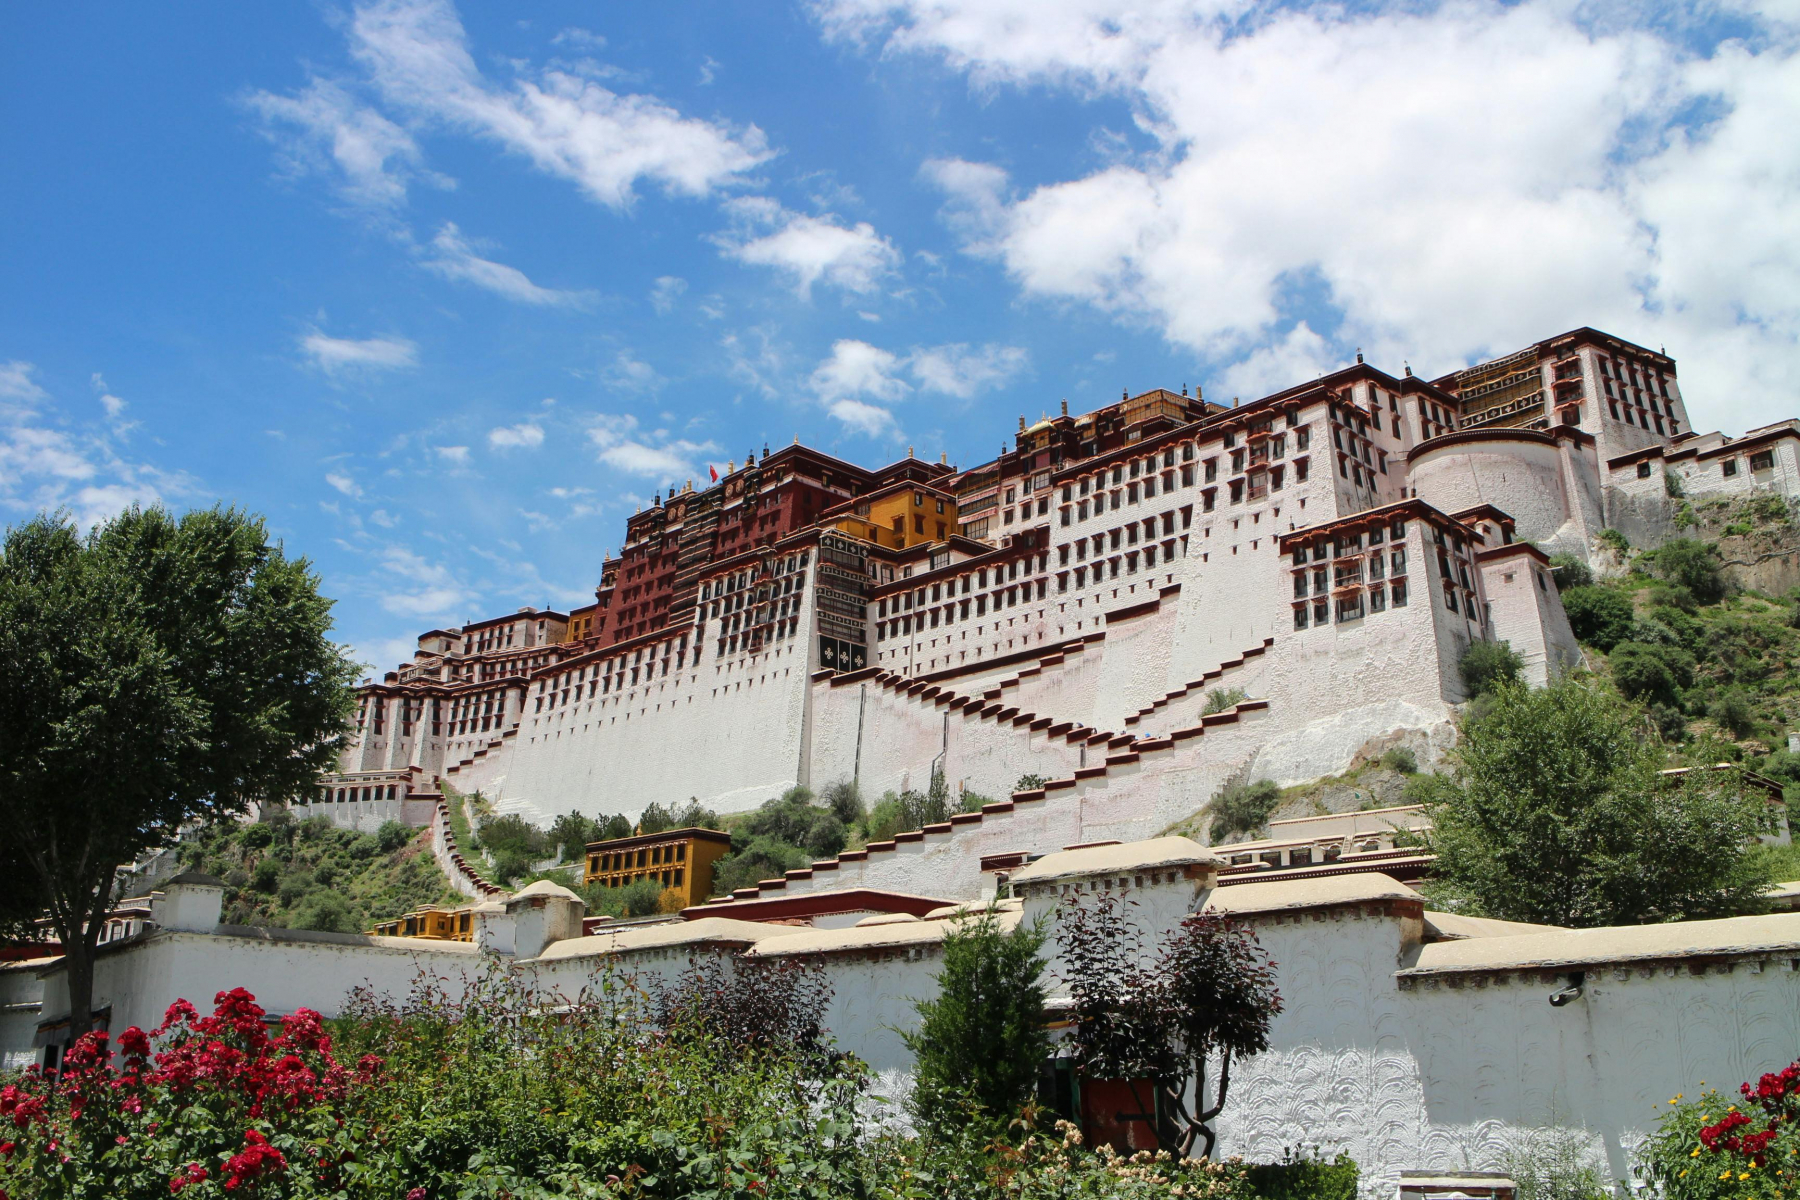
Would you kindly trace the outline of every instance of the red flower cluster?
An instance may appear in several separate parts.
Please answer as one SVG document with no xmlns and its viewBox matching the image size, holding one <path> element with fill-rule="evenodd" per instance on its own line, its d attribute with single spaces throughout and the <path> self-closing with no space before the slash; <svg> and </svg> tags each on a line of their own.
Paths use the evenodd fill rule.
<svg viewBox="0 0 1800 1200">
<path fill-rule="evenodd" d="M 245 1149 L 229 1159 L 224 1166 L 228 1174 L 224 1187 L 228 1190 L 234 1190 L 265 1175 L 278 1173 L 286 1169 L 287 1163 L 281 1152 L 269 1144 L 266 1136 L 254 1130 L 247 1130 L 245 1136 Z"/>
<path fill-rule="evenodd" d="M 197 1162 L 190 1164 L 170 1180 L 169 1188 L 172 1194 L 179 1193 L 185 1187 L 203 1182 L 210 1176 L 210 1172 Z"/>
<path fill-rule="evenodd" d="M 160 1138 L 184 1138 L 189 1124 L 176 1119 L 183 1110 L 201 1106 L 213 1115 L 198 1128 L 244 1129 L 242 1146 L 178 1143 L 174 1161 L 187 1163 L 168 1180 L 171 1196 L 215 1177 L 228 1192 L 256 1193 L 259 1181 L 290 1171 L 289 1160 L 270 1138 L 295 1138 L 308 1149 L 303 1164 L 323 1181 L 333 1177 L 349 1150 L 307 1140 L 336 1136 L 344 1121 L 332 1113 L 353 1086 L 375 1084 L 382 1061 L 368 1056 L 349 1069 L 337 1063 L 319 1014 L 305 1008 L 283 1019 L 273 1035 L 265 1013 L 248 991 L 238 988 L 217 994 L 213 1014 L 203 1017 L 185 1000 L 171 1005 L 162 1024 L 150 1032 L 129 1027 L 112 1042 L 104 1032 L 87 1033 L 70 1047 L 58 1072 L 34 1071 L 0 1090 L 0 1120 L 23 1132 L 17 1142 L 0 1141 L 0 1187 L 9 1182 L 8 1167 L 29 1172 L 37 1159 L 67 1160 L 67 1154 L 103 1146 L 146 1145 Z"/>
<path fill-rule="evenodd" d="M 1704 1148 L 1715 1153 L 1732 1153 L 1759 1167 L 1764 1166 L 1769 1145 L 1788 1127 L 1793 1128 L 1800 1115 L 1800 1061 L 1776 1073 L 1765 1073 L 1754 1087 L 1749 1083 L 1741 1084 L 1740 1092 L 1744 1099 L 1762 1110 L 1761 1128 L 1751 1130 L 1759 1122 L 1747 1113 L 1734 1108 L 1719 1121 L 1700 1130 L 1699 1137 Z"/>
</svg>

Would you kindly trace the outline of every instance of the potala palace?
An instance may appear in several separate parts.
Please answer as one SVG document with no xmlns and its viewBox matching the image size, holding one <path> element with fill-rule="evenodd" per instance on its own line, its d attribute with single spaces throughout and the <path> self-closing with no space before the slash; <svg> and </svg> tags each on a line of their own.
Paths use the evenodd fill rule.
<svg viewBox="0 0 1800 1200">
<path fill-rule="evenodd" d="M 1267 1050 L 1240 1066 L 1218 1127 L 1221 1151 L 1267 1161 L 1303 1143 L 1358 1160 L 1364 1197 L 1391 1196 L 1402 1172 L 1491 1170 L 1547 1132 L 1574 1130 L 1607 1179 L 1628 1179 L 1633 1150 L 1669 1097 L 1703 1079 L 1726 1085 L 1792 1060 L 1800 1025 L 1800 885 L 1786 884 L 1772 915 L 1620 928 L 1564 929 L 1433 911 L 1416 889 L 1421 853 L 1398 843 L 1416 810 L 1351 811 L 1275 822 L 1268 840 L 1216 849 L 1165 832 L 1236 780 L 1312 781 L 1401 744 L 1429 763 L 1454 742 L 1460 655 L 1477 639 L 1509 641 L 1538 683 L 1580 659 L 1547 560 L 1561 550 L 1614 570 L 1605 529 L 1651 546 L 1672 532 L 1675 500 L 1767 490 L 1800 500 L 1800 420 L 1726 437 L 1691 430 L 1670 357 L 1583 328 L 1432 382 L 1361 363 L 1246 404 L 1156 390 L 1087 413 L 1021 421 L 1010 452 L 966 471 L 911 455 L 874 472 L 798 446 L 761 450 L 703 490 L 683 482 L 629 520 L 623 551 L 605 562 L 594 604 L 565 614 L 530 610 L 421 635 L 414 659 L 362 689 L 357 741 L 299 814 L 370 829 L 393 817 L 430 827 L 435 856 L 474 904 L 358 935 L 223 924 L 221 880 L 189 873 L 165 881 L 142 909 L 120 912 L 95 965 L 94 1003 L 107 1027 L 150 1026 L 171 1001 L 243 985 L 275 1014 L 305 1005 L 335 1016 L 353 986 L 402 995 L 422 972 L 451 995 L 496 961 L 573 995 L 610 964 L 653 980 L 708 952 L 816 962 L 833 987 L 827 1023 L 839 1046 L 900 1077 L 912 1062 L 899 1032 L 935 989 L 946 931 L 990 903 L 1007 926 L 1121 893 L 1150 941 L 1194 911 L 1220 912 L 1254 929 L 1275 962 L 1284 1003 Z M 856 780 L 865 796 L 925 785 L 939 769 L 951 786 L 995 800 L 662 917 L 612 921 L 548 880 L 506 895 L 470 870 L 449 835 L 444 784 L 543 823 L 563 812 L 637 812 L 650 802 L 746 809 L 793 787 Z M 61 958 L 0 964 L 0 1063 L 53 1062 L 70 1023 Z M 634 864 L 700 863 L 704 831 L 680 830 L 673 858 L 627 838 Z M 1051 1005 L 1068 1002 L 1052 956 Z"/>
<path fill-rule="evenodd" d="M 683 483 L 628 520 L 623 551 L 605 561 L 594 604 L 566 613 L 526 610 L 420 636 L 415 658 L 362 689 L 358 742 L 320 789 L 320 812 L 428 813 L 440 779 L 544 824 L 561 812 L 628 812 L 695 799 L 723 812 L 749 808 L 792 787 L 855 779 L 865 797 L 927 784 L 932 772 L 997 803 L 922 834 L 968 875 L 983 856 L 1153 835 L 1198 809 L 1230 778 L 1297 783 L 1342 770 L 1358 755 L 1404 740 L 1429 762 L 1450 736 L 1450 708 L 1463 698 L 1455 663 L 1473 639 L 1509 641 L 1539 683 L 1578 654 L 1545 563 L 1559 549 L 1591 558 L 1606 527 L 1652 545 L 1672 527 L 1665 472 L 1682 478 L 1687 496 L 1800 487 L 1800 426 L 1790 421 L 1733 439 L 1691 430 L 1671 358 L 1585 327 L 1434 381 L 1357 364 L 1266 397 L 1228 406 L 1160 388 L 1081 415 L 1020 419 L 1011 452 L 965 471 L 910 455 L 873 472 L 797 445 L 750 455 L 705 490 Z M 843 877 L 876 870 L 890 846 L 876 845 L 864 860 L 819 864 Z M 1225 712 L 1203 713 L 1215 688 L 1249 697 Z M 1050 781 L 1042 790 L 1011 794 L 1027 773 Z"/>
</svg>

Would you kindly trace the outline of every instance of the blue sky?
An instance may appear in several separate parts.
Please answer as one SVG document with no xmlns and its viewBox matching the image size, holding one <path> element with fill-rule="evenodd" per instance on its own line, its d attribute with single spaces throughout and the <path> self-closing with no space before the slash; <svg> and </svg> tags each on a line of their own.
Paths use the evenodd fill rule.
<svg viewBox="0 0 1800 1200">
<path fill-rule="evenodd" d="M 388 666 L 420 629 L 533 604 L 565 608 L 587 599 L 627 514 L 657 491 L 794 437 L 871 466 L 907 451 L 969 465 L 995 453 L 1018 419 L 1161 385 L 1250 397 L 1338 365 L 1364 346 L 1375 363 L 1432 374 L 1585 323 L 1674 353 L 1695 421 L 1732 430 L 1794 414 L 1800 363 L 1800 77 L 1794 7 L 1434 3 L 1272 6 L 1225 0 L 965 0 L 655 5 L 388 1 L 355 5 L 7 6 L 0 18 L 0 490 L 6 521 L 59 504 L 90 521 L 133 501 L 247 506 L 320 567 L 346 639 L 366 661 Z"/>
</svg>

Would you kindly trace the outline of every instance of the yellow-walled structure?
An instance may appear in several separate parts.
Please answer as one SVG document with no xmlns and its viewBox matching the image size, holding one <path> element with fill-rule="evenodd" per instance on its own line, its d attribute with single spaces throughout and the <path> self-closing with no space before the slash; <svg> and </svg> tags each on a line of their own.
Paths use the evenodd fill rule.
<svg viewBox="0 0 1800 1200">
<path fill-rule="evenodd" d="M 940 543 L 957 532 L 957 501 L 952 494 L 915 483 L 897 483 L 824 515 L 823 524 L 877 545 L 899 549 L 923 543 Z"/>
<path fill-rule="evenodd" d="M 685 828 L 588 844 L 585 882 L 610 888 L 627 886 L 645 878 L 658 879 L 666 893 L 674 893 L 680 908 L 702 903 L 711 894 L 714 864 L 730 852 L 732 842 L 728 833 L 700 828 Z"/>
</svg>

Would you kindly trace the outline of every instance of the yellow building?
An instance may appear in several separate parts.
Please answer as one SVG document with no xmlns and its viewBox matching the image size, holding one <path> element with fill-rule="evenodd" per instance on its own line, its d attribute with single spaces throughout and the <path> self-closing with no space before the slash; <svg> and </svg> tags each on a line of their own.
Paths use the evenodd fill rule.
<svg viewBox="0 0 1800 1200">
<path fill-rule="evenodd" d="M 377 924 L 368 931 L 373 936 L 410 937 L 436 940 L 473 941 L 473 907 L 451 908 L 425 906 L 394 920 Z"/>
<path fill-rule="evenodd" d="M 607 888 L 623 887 L 647 878 L 659 881 L 666 892 L 674 892 L 681 908 L 701 903 L 711 894 L 714 864 L 730 852 L 732 842 L 728 833 L 698 828 L 685 828 L 588 844 L 585 884 L 598 883 Z"/>
<path fill-rule="evenodd" d="M 823 513 L 820 524 L 881 546 L 900 549 L 919 544 L 941 543 L 957 531 L 958 510 L 956 497 L 948 493 L 916 482 L 899 482 Z"/>
</svg>

